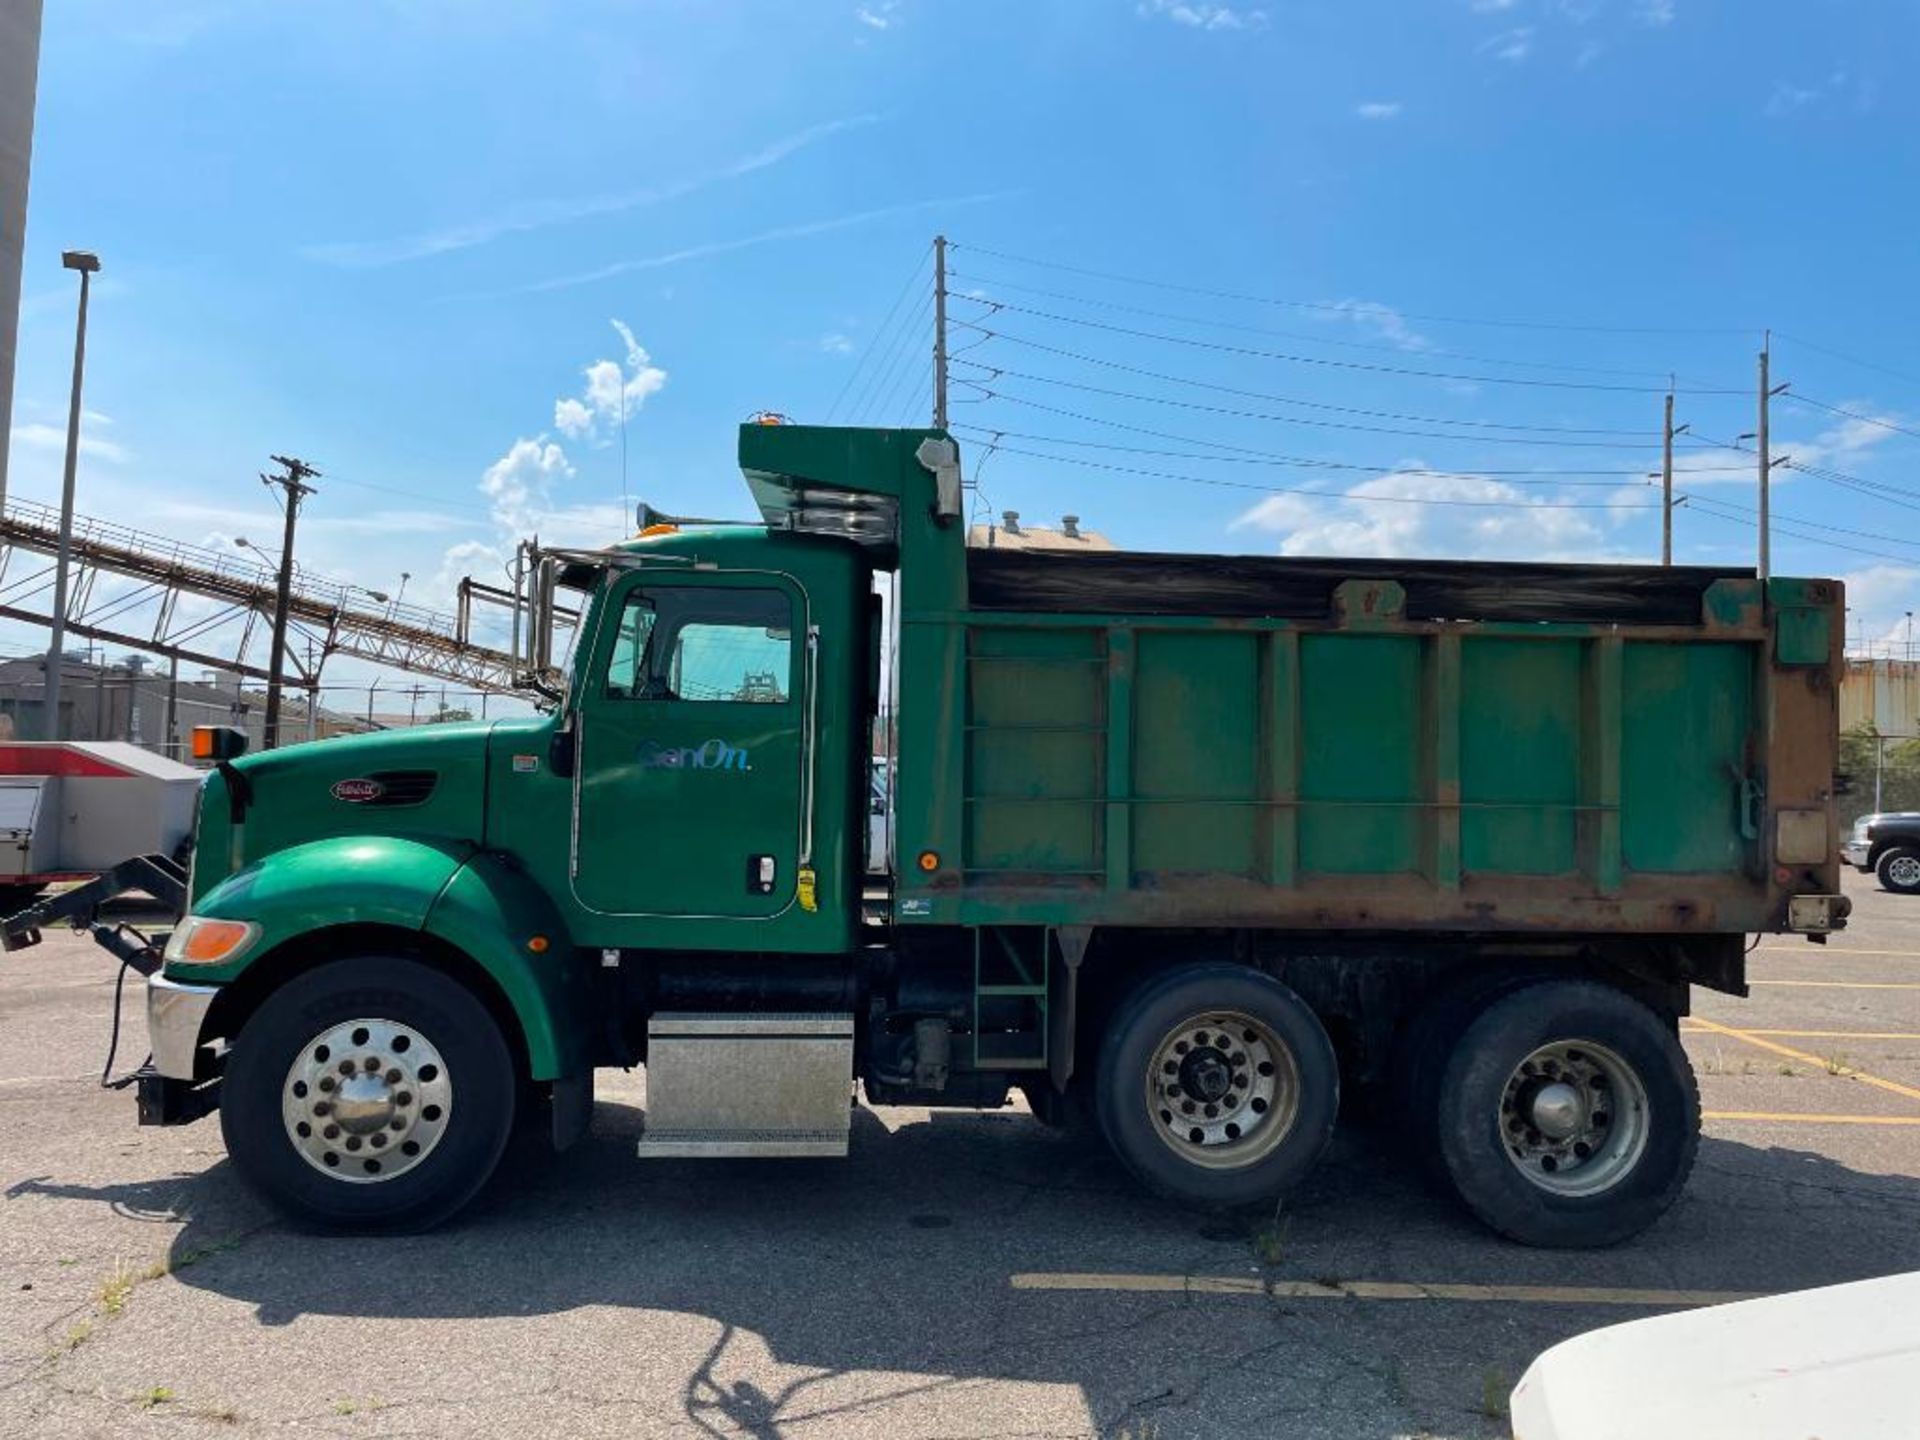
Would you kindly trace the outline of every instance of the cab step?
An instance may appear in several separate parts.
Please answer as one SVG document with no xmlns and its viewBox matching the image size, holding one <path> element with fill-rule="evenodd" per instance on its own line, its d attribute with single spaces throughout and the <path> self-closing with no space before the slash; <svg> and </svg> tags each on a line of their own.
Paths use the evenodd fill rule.
<svg viewBox="0 0 1920 1440">
<path fill-rule="evenodd" d="M 645 1125 L 637 1150 L 641 1158 L 811 1157 L 846 1156 L 852 1106 L 854 1018 L 850 1013 L 759 1014 L 664 1012 L 649 1019 Z"/>
</svg>

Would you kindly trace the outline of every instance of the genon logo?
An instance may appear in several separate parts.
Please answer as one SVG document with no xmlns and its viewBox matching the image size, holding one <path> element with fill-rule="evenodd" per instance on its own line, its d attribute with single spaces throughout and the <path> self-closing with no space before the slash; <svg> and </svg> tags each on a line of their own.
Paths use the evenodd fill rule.
<svg viewBox="0 0 1920 1440">
<path fill-rule="evenodd" d="M 683 747 L 664 746 L 650 739 L 641 745 L 638 754 L 638 763 L 642 769 L 705 770 L 730 770 L 744 772 L 751 771 L 750 753 L 746 748 L 733 745 L 716 736 L 697 746 Z"/>
<path fill-rule="evenodd" d="M 368 778 L 346 778 L 335 782 L 330 789 L 334 798 L 343 802 L 360 804 L 375 801 L 385 794 L 385 787 L 381 782 Z"/>
</svg>

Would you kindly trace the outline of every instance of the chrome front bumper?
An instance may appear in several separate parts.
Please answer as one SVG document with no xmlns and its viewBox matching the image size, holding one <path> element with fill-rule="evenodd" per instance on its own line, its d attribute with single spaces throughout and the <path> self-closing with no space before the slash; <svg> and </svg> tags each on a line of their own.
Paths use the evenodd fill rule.
<svg viewBox="0 0 1920 1440">
<path fill-rule="evenodd" d="M 1840 848 L 1840 854 L 1843 861 L 1857 869 L 1864 870 L 1868 868 L 1869 846 L 1866 841 L 1849 840 Z"/>
<path fill-rule="evenodd" d="M 219 987 L 183 984 L 156 974 L 147 979 L 147 1011 L 149 1040 L 155 1072 L 167 1078 L 188 1081 L 195 1079 L 195 1060 L 205 1018 Z"/>
</svg>

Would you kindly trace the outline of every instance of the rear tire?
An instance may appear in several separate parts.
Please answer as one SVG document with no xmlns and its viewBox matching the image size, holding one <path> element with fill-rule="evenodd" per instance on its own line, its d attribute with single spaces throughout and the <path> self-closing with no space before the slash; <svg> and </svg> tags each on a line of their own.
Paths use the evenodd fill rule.
<svg viewBox="0 0 1920 1440">
<path fill-rule="evenodd" d="M 1691 1067 L 1670 1026 L 1651 1009 L 1616 989 L 1590 981 L 1551 981 L 1527 986 L 1496 1001 L 1467 1027 L 1441 1081 L 1436 1137 L 1447 1178 L 1463 1203 L 1489 1227 L 1524 1244 L 1556 1248 L 1600 1247 L 1620 1242 L 1651 1226 L 1680 1195 L 1694 1162 L 1700 1134 L 1700 1099 Z"/>
<path fill-rule="evenodd" d="M 331 963 L 299 976 L 276 990 L 246 1023 L 234 1045 L 220 1090 L 222 1129 L 235 1169 L 269 1201 L 294 1218 L 324 1227 L 378 1230 L 421 1230 L 443 1221 L 469 1202 L 493 1174 L 512 1131 L 516 1108 L 515 1064 L 499 1027 L 481 1002 L 458 981 L 415 960 L 367 955 Z"/>
<path fill-rule="evenodd" d="M 1207 964 L 1175 970 L 1147 983 L 1120 1005 L 1103 1043 L 1096 1079 L 1096 1110 L 1101 1131 L 1122 1162 L 1147 1187 L 1166 1198 L 1202 1207 L 1226 1208 L 1270 1200 L 1296 1185 L 1318 1161 L 1331 1137 L 1339 1101 L 1339 1072 L 1331 1042 L 1316 1016 L 1292 990 L 1264 973 L 1234 964 Z"/>
<path fill-rule="evenodd" d="M 1920 894 L 1920 848 L 1909 846 L 1897 846 L 1888 849 L 1880 856 L 1876 866 L 1876 875 L 1883 888 L 1898 894 Z"/>
</svg>

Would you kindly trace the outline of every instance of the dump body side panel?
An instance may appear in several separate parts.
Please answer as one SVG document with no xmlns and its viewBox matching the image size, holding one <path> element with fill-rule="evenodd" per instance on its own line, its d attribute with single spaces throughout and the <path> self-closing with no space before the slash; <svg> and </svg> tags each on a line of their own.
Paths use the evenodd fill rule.
<svg viewBox="0 0 1920 1440">
<path fill-rule="evenodd" d="M 900 853 L 934 850 L 940 861 L 930 872 L 903 871 L 898 915 L 904 922 L 1678 934 L 1785 929 L 1788 896 L 1838 890 L 1832 795 L 1841 588 L 1832 582 L 1722 577 L 1693 587 L 1694 621 L 1675 624 L 1671 581 L 1653 623 L 1409 618 L 1406 588 L 1373 574 L 1331 586 L 1335 601 L 1323 618 L 977 610 L 908 617 L 906 654 L 957 651 L 964 687 L 956 697 L 903 693 L 903 768 L 926 764 L 940 797 L 899 814 Z"/>
</svg>

